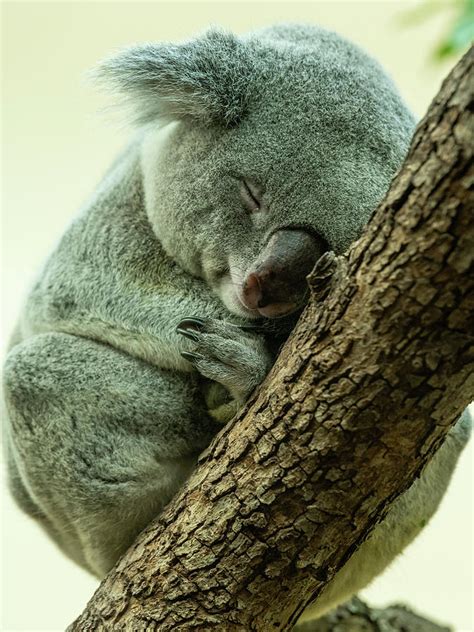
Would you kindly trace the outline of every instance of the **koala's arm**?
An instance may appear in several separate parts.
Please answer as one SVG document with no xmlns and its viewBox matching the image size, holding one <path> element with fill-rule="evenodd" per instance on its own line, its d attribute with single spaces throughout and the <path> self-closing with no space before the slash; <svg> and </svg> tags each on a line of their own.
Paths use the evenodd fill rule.
<svg viewBox="0 0 474 632">
<path fill-rule="evenodd" d="M 223 311 L 200 279 L 191 279 L 168 259 L 159 241 L 153 233 L 146 218 L 138 145 L 132 145 L 110 171 L 85 209 L 71 225 L 47 262 L 31 292 L 21 318 L 20 327 L 22 338 L 53 331 L 82 336 L 103 342 L 154 365 L 165 368 L 189 371 L 189 365 L 179 353 L 187 348 L 175 331 L 178 322 L 187 316 L 222 317 Z"/>
<path fill-rule="evenodd" d="M 232 417 L 251 392 L 264 378 L 272 363 L 272 358 L 261 335 L 241 330 L 242 319 L 231 314 L 203 281 L 185 272 L 166 255 L 146 216 L 139 149 L 139 144 L 131 146 L 112 168 L 89 205 L 70 227 L 46 265 L 31 293 L 20 323 L 20 340 L 48 332 L 66 333 L 99 341 L 162 369 L 190 372 L 194 368 L 209 381 L 203 380 L 203 393 L 213 419 L 224 422 Z M 198 318 L 203 324 L 199 331 L 179 329 L 178 324 L 191 317 Z"/>
</svg>

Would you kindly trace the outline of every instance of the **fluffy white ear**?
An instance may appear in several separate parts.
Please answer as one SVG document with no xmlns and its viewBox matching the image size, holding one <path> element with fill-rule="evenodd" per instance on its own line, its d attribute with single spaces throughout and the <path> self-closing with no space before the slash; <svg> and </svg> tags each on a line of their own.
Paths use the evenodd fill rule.
<svg viewBox="0 0 474 632">
<path fill-rule="evenodd" d="M 232 34 L 219 29 L 213 28 L 200 37 L 181 44 L 145 44 L 131 47 L 101 62 L 91 73 L 94 80 L 111 88 L 122 96 L 122 103 L 129 105 L 134 123 L 143 124 L 158 119 L 194 119 L 206 124 L 235 125 L 243 117 L 249 97 L 249 77 L 252 67 L 250 46 Z"/>
</svg>

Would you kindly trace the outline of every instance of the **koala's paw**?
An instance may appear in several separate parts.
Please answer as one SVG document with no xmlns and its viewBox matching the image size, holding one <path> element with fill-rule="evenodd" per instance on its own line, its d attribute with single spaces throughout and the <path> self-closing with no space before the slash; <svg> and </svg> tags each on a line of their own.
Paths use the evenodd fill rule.
<svg viewBox="0 0 474 632">
<path fill-rule="evenodd" d="M 185 351 L 180 355 L 193 364 L 200 374 L 223 385 L 237 402 L 243 403 L 254 389 L 265 377 L 272 365 L 272 358 L 265 345 L 263 338 L 229 322 L 212 319 L 186 318 L 180 322 L 177 328 L 177 332 L 194 342 L 194 349 L 189 352 Z"/>
</svg>

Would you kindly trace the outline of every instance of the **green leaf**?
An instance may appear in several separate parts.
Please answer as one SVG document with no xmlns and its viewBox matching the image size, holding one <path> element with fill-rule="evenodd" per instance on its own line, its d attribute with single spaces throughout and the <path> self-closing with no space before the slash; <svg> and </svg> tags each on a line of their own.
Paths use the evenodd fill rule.
<svg viewBox="0 0 474 632">
<path fill-rule="evenodd" d="M 471 44 L 474 39 L 474 0 L 468 0 L 465 4 L 464 10 L 454 25 L 452 31 L 438 47 L 435 51 L 435 58 L 442 59 L 460 52 Z"/>
</svg>

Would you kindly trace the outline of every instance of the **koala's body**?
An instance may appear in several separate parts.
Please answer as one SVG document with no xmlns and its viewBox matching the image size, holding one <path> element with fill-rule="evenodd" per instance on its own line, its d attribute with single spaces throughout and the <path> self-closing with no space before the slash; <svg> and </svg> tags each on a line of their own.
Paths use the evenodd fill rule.
<svg viewBox="0 0 474 632">
<path fill-rule="evenodd" d="M 322 253 L 330 248 L 340 254 L 357 238 L 405 156 L 415 122 L 382 69 L 359 49 L 333 33 L 312 26 L 281 25 L 240 37 L 214 30 L 182 45 L 139 45 L 105 62 L 97 73 L 124 92 L 140 127 L 129 146 L 109 170 L 92 199 L 66 232 L 32 288 L 11 343 L 4 370 L 5 432 L 10 488 L 20 507 L 39 521 L 67 555 L 100 578 L 108 571 L 145 525 L 160 512 L 192 470 L 198 455 L 265 376 L 306 298 L 306 276 Z M 308 614 L 317 616 L 362 588 L 409 543 L 436 509 L 469 433 L 469 418 L 465 414 L 420 478 L 394 505 L 388 516 L 340 571 Z"/>
</svg>

